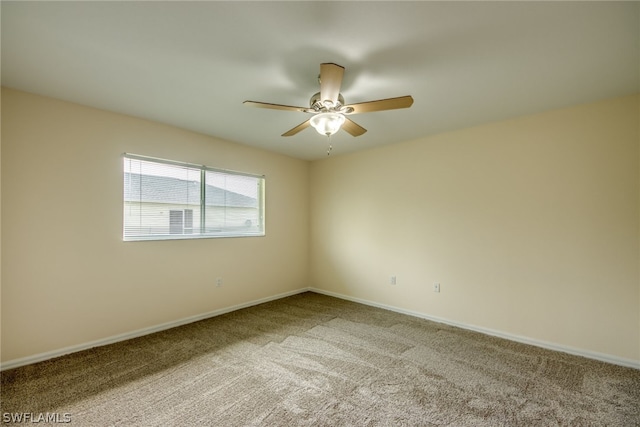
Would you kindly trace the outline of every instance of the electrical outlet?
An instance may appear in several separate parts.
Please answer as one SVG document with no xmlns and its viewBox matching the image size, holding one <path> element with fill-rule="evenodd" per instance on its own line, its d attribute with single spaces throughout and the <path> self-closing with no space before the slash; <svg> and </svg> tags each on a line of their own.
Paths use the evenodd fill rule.
<svg viewBox="0 0 640 427">
<path fill-rule="evenodd" d="M 396 276 L 390 276 L 390 277 L 389 281 L 390 285 L 396 285 L 397 281 L 397 280 Z"/>
<path fill-rule="evenodd" d="M 223 279 L 220 277 L 219 276 L 216 280 L 216 287 L 221 287 L 223 283 Z"/>
<path fill-rule="evenodd" d="M 436 282 L 434 282 L 433 285 L 433 291 L 437 293 L 441 292 L 440 291 L 440 283 Z"/>
</svg>

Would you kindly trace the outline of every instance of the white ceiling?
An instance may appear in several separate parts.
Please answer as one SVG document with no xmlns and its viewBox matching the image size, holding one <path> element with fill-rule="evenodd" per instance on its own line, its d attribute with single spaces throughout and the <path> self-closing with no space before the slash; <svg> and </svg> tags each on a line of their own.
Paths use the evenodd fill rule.
<svg viewBox="0 0 640 427">
<path fill-rule="evenodd" d="M 639 92 L 640 80 L 640 2 L 326 2 L 1 2 L 2 84 L 9 87 L 174 125 L 209 135 L 310 160 L 326 157 L 327 139 L 309 128 L 293 137 L 284 138 L 279 135 L 309 118 L 306 113 L 258 109 L 241 105 L 244 99 L 307 107 L 310 98 L 318 89 L 319 63 L 332 61 L 346 68 L 342 91 L 347 104 L 411 94 L 416 102 L 408 109 L 352 115 L 352 119 L 369 131 L 356 139 L 342 131 L 333 137 L 333 155 L 396 142 L 536 112 Z"/>
</svg>

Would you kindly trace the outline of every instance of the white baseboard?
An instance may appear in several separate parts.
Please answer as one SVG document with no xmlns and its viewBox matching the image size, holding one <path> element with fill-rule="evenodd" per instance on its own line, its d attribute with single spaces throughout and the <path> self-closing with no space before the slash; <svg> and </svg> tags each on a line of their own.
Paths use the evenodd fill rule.
<svg viewBox="0 0 640 427">
<path fill-rule="evenodd" d="M 388 310 L 465 329 L 534 346 L 551 350 L 570 354 L 600 361 L 630 368 L 640 369 L 640 360 L 627 359 L 607 354 L 570 347 L 512 334 L 490 329 L 457 322 L 446 319 L 428 315 L 424 313 L 404 309 L 372 301 L 341 294 L 316 288 L 310 288 L 307 290 L 317 293 Z"/>
<path fill-rule="evenodd" d="M 640 369 L 640 361 L 560 345 L 481 327 L 456 322 L 446 319 L 428 315 L 424 313 L 404 309 L 393 306 L 337 293 L 316 288 L 303 288 L 296 290 L 267 297 L 193 316 L 142 329 L 52 351 L 12 360 L 0 364 L 0 371 L 27 365 L 92 348 L 102 346 L 135 338 L 213 317 L 256 305 L 309 291 L 363 304 L 388 310 L 453 326 L 482 333 L 488 335 L 506 339 L 547 349 L 584 357 L 630 368 Z"/>
<path fill-rule="evenodd" d="M 129 332 L 85 343 L 51 351 L 8 361 L 0 364 L 0 371 L 6 370 L 35 363 L 92 348 L 115 343 L 169 329 L 198 321 L 217 316 L 241 309 L 290 296 L 309 291 L 309 287 L 296 290 L 267 297 L 197 315 Z"/>
</svg>

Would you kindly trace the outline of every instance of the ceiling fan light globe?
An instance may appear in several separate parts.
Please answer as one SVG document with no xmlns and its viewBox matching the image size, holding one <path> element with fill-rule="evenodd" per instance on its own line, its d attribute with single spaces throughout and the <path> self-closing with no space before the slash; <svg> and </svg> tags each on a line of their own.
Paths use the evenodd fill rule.
<svg viewBox="0 0 640 427">
<path fill-rule="evenodd" d="M 316 130 L 319 134 L 324 135 L 332 135 L 336 133 L 340 128 L 345 121 L 345 118 L 343 114 L 332 112 L 327 112 L 325 113 L 320 113 L 315 115 L 310 119 L 310 123 Z"/>
</svg>

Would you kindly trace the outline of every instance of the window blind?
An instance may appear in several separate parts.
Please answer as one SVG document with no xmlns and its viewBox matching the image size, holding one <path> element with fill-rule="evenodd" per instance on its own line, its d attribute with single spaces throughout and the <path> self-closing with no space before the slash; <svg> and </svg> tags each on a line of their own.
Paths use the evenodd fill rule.
<svg viewBox="0 0 640 427">
<path fill-rule="evenodd" d="M 149 158 L 130 154 L 124 154 L 124 204 L 123 236 L 124 240 L 153 240 L 218 237 L 261 236 L 265 235 L 264 224 L 264 176 L 222 170 L 205 166 L 166 160 Z"/>
</svg>

